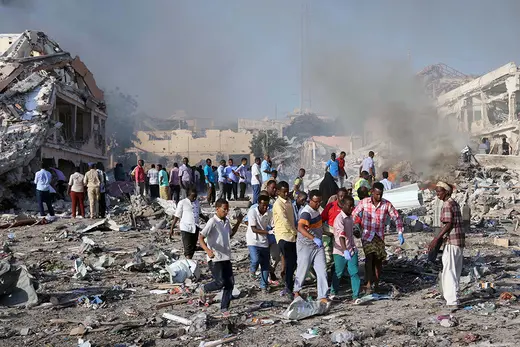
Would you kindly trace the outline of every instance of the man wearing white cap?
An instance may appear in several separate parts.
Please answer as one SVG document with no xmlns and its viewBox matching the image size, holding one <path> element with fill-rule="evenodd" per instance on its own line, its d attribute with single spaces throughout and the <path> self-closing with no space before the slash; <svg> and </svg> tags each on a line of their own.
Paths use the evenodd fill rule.
<svg viewBox="0 0 520 347">
<path fill-rule="evenodd" d="M 459 285 L 463 262 L 463 249 L 465 245 L 465 237 L 462 225 L 462 216 L 460 206 L 455 200 L 451 198 L 452 186 L 444 182 L 438 182 L 436 186 L 437 197 L 444 202 L 442 209 L 440 218 L 442 225 L 441 231 L 432 241 L 429 246 L 429 251 L 433 250 L 438 243 L 442 240 L 444 247 L 442 259 L 443 269 L 441 276 L 443 295 L 446 301 L 447 306 L 456 307 L 459 305 L 458 296 Z"/>
</svg>

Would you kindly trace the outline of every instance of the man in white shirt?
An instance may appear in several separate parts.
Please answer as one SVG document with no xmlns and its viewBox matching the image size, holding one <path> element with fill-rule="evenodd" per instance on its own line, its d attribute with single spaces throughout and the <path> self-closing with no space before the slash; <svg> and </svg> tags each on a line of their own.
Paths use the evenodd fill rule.
<svg viewBox="0 0 520 347">
<path fill-rule="evenodd" d="M 239 180 L 240 192 L 239 197 L 240 201 L 245 199 L 245 195 L 247 184 L 247 157 L 246 159 L 245 157 L 241 159 L 241 165 L 237 168 L 236 172 L 237 172 L 239 176 Z"/>
<path fill-rule="evenodd" d="M 155 164 L 151 164 L 151 169 L 148 170 L 147 175 L 148 178 L 150 195 L 152 199 L 155 199 L 159 197 L 159 188 L 158 171 L 155 167 Z"/>
<path fill-rule="evenodd" d="M 206 220 L 208 218 L 201 214 L 199 200 L 198 202 L 196 189 L 189 187 L 187 193 L 187 197 L 179 202 L 176 208 L 170 232 L 170 240 L 172 237 L 173 231 L 178 221 L 180 221 L 180 228 L 182 240 L 184 248 L 184 254 L 187 259 L 192 259 L 195 252 L 199 234 L 200 227 L 199 226 L 199 218 L 201 217 Z"/>
<path fill-rule="evenodd" d="M 379 181 L 383 184 L 384 188 L 384 192 L 385 191 L 389 190 L 394 189 L 394 184 L 388 179 L 389 175 L 390 174 L 386 171 L 382 173 L 383 177 L 383 180 Z"/>
<path fill-rule="evenodd" d="M 72 219 L 76 218 L 77 206 L 79 209 L 79 213 L 83 218 L 85 217 L 84 198 L 84 193 L 85 187 L 83 183 L 84 179 L 84 175 L 80 173 L 80 168 L 76 166 L 76 171 L 69 177 L 68 193 L 71 198 L 72 206 Z"/>
<path fill-rule="evenodd" d="M 259 203 L 258 202 L 258 200 L 261 189 L 261 184 L 262 182 L 260 168 L 261 159 L 257 157 L 256 159 L 255 157 L 255 162 L 252 166 L 251 171 L 251 182 L 253 193 L 253 204 Z"/>
<path fill-rule="evenodd" d="M 187 197 L 187 191 L 188 187 L 192 184 L 192 169 L 188 166 L 189 162 L 189 160 L 187 157 L 183 158 L 183 163 L 179 169 L 179 177 L 181 189 L 181 198 L 183 199 Z"/>
<path fill-rule="evenodd" d="M 364 158 L 361 165 L 360 166 L 360 177 L 362 171 L 365 171 L 369 173 L 369 177 L 368 180 L 370 184 L 371 185 L 376 175 L 375 168 L 375 164 L 373 159 L 375 155 L 373 151 L 369 151 L 368 157 Z"/>
<path fill-rule="evenodd" d="M 258 206 L 249 210 L 248 215 L 248 228 L 246 234 L 246 240 L 250 256 L 250 274 L 252 278 L 255 278 L 255 274 L 258 267 L 260 264 L 261 270 L 260 286 L 263 293 L 267 293 L 270 270 L 270 248 L 268 237 L 269 234 L 274 234 L 272 230 L 272 211 L 268 210 L 270 200 L 268 196 L 260 196 L 259 199 Z"/>
</svg>

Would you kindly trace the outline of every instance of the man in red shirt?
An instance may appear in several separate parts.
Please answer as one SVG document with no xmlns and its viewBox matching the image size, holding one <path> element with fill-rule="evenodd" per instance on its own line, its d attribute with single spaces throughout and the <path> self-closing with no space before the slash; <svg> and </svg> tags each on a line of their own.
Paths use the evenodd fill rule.
<svg viewBox="0 0 520 347">
<path fill-rule="evenodd" d="M 144 160 L 138 160 L 138 164 L 132 173 L 135 179 L 136 187 L 136 194 L 139 195 L 144 196 L 145 190 L 145 177 L 144 164 Z"/>
<path fill-rule="evenodd" d="M 326 205 L 321 215 L 323 223 L 323 245 L 325 249 L 327 269 L 328 271 L 331 269 L 333 261 L 333 251 L 334 237 L 333 228 L 335 219 L 341 212 L 344 204 L 344 200 L 347 194 L 347 190 L 344 188 L 339 188 L 337 195 L 337 200 L 331 202 Z"/>
<path fill-rule="evenodd" d="M 345 180 L 347 177 L 345 169 L 345 158 L 346 154 L 343 150 L 340 154 L 340 156 L 335 160 L 338 162 L 339 170 L 339 188 L 343 188 Z"/>
</svg>

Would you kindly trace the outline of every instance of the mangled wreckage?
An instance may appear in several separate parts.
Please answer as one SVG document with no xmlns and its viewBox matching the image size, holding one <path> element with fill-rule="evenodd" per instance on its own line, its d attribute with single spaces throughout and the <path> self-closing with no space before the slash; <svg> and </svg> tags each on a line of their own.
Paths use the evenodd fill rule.
<svg viewBox="0 0 520 347">
<path fill-rule="evenodd" d="M 89 162 L 106 162 L 105 128 L 107 116 L 105 112 L 104 94 L 97 86 L 92 74 L 81 60 L 62 50 L 58 44 L 47 37 L 44 33 L 35 31 L 26 31 L 21 34 L 0 34 L 0 200 L 7 198 L 12 194 L 8 188 L 34 178 L 33 173 L 39 169 L 39 162 L 43 160 L 67 174 L 73 172 L 74 166 L 85 165 Z"/>
</svg>

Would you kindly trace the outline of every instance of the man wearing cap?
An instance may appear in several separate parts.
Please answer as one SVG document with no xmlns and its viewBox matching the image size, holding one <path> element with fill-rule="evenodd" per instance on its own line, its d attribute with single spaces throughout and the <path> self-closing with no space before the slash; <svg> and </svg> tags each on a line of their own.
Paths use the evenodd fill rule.
<svg viewBox="0 0 520 347">
<path fill-rule="evenodd" d="M 442 225 L 440 233 L 433 239 L 428 248 L 429 251 L 433 250 L 440 241 L 444 244 L 444 248 L 442 257 L 443 269 L 441 276 L 443 297 L 446 301 L 447 306 L 456 307 L 459 305 L 458 296 L 459 285 L 463 262 L 463 249 L 465 245 L 465 235 L 462 226 L 462 216 L 460 206 L 451 196 L 453 190 L 452 186 L 444 182 L 438 182 L 436 186 L 437 197 L 444 202 L 442 208 L 440 218 Z"/>
</svg>

